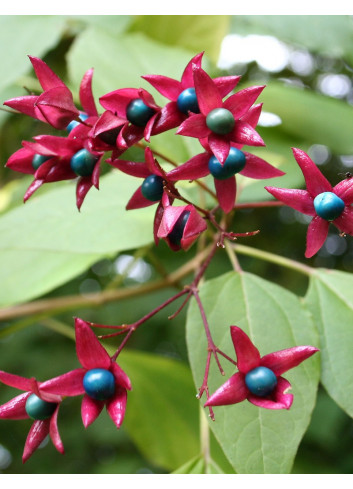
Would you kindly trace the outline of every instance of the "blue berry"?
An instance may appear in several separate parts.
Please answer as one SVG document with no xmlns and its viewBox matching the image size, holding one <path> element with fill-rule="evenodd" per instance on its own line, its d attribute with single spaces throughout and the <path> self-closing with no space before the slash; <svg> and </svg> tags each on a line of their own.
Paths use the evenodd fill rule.
<svg viewBox="0 0 353 489">
<path fill-rule="evenodd" d="M 79 151 L 71 158 L 70 165 L 72 170 L 78 175 L 83 177 L 92 175 L 93 170 L 95 165 L 97 161 L 97 157 L 90 153 L 87 149 L 84 148 Z"/>
<path fill-rule="evenodd" d="M 265 397 L 269 395 L 273 391 L 277 384 L 277 379 L 275 374 L 271 370 L 266 367 L 260 366 L 248 372 L 245 377 L 245 382 L 250 392 L 256 395 L 261 397 Z"/>
<path fill-rule="evenodd" d="M 220 180 L 224 180 L 228 178 L 241 171 L 245 167 L 246 161 L 245 154 L 240 150 L 231 146 L 228 156 L 223 165 L 221 164 L 215 156 L 213 156 L 209 159 L 208 166 L 210 172 L 215 179 Z"/>
<path fill-rule="evenodd" d="M 87 395 L 94 399 L 99 400 L 106 400 L 110 398 L 114 395 L 115 391 L 115 379 L 113 374 L 109 370 L 96 368 L 96 369 L 88 370 L 85 375 L 83 379 L 83 386 L 85 391 Z"/>
<path fill-rule="evenodd" d="M 142 195 L 147 199 L 154 202 L 158 201 L 162 198 L 163 192 L 163 178 L 157 175 L 152 174 L 148 176 L 143 182 L 141 188 Z"/>
<path fill-rule="evenodd" d="M 33 157 L 32 162 L 32 166 L 36 171 L 43 163 L 51 158 L 51 156 L 46 156 L 38 154 L 35 154 Z"/>
<path fill-rule="evenodd" d="M 189 88 L 184 90 L 184 91 L 180 93 L 177 99 L 177 106 L 180 111 L 186 114 L 188 114 L 189 111 L 195 113 L 199 113 L 200 111 L 196 95 L 195 89 L 193 88 Z"/>
<path fill-rule="evenodd" d="M 67 125 L 66 129 L 69 134 L 75 127 L 76 127 L 80 124 L 78 121 L 74 120 Z M 79 120 L 80 118 L 82 122 L 83 121 L 85 120 L 89 117 L 87 114 L 83 113 L 82 112 L 79 116 Z"/>
<path fill-rule="evenodd" d="M 173 245 L 180 246 L 184 230 L 190 214 L 190 211 L 184 211 L 179 217 L 174 226 L 171 232 L 168 236 L 169 240 Z"/>
<path fill-rule="evenodd" d="M 40 399 L 37 395 L 33 394 L 28 397 L 26 402 L 25 407 L 26 412 L 30 418 L 37 420 L 44 420 L 50 417 L 54 412 L 58 404 L 45 401 Z"/>
<path fill-rule="evenodd" d="M 234 128 L 235 124 L 235 120 L 233 114 L 229 110 L 222 108 L 217 108 L 211 111 L 210 111 L 206 118 L 206 124 L 209 129 L 213 132 L 220 135 L 224 135 L 229 133 Z"/>
<path fill-rule="evenodd" d="M 314 200 L 314 207 L 317 215 L 326 220 L 331 221 L 339 217 L 342 213 L 344 209 L 345 205 L 344 201 L 332 192 L 324 192 L 317 195 Z"/>
<path fill-rule="evenodd" d="M 154 115 L 155 111 L 144 103 L 141 99 L 134 99 L 128 104 L 126 111 L 126 116 L 129 121 L 133 124 L 140 127 L 144 127 L 152 116 Z"/>
</svg>

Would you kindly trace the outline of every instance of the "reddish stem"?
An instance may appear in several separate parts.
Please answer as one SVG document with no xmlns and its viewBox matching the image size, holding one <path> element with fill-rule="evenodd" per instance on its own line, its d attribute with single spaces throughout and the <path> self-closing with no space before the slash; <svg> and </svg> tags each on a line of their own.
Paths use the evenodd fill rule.
<svg viewBox="0 0 353 489">
<path fill-rule="evenodd" d="M 271 207 L 275 207 L 284 205 L 282 202 L 278 201 L 261 201 L 263 202 L 243 203 L 239 203 L 234 205 L 234 209 L 247 209 L 258 208 Z"/>
<path fill-rule="evenodd" d="M 217 249 L 217 240 L 215 240 L 215 244 L 213 245 L 209 254 L 203 264 L 202 264 L 191 285 L 184 288 L 184 289 L 173 296 L 144 316 L 139 320 L 129 325 L 113 326 L 106 326 L 111 329 L 119 329 L 119 331 L 115 333 L 100 336 L 101 339 L 109 338 L 115 336 L 121 335 L 127 332 L 126 336 L 115 353 L 111 358 L 115 361 L 130 337 L 131 337 L 132 333 L 145 322 L 167 306 L 183 295 L 187 294 L 186 298 L 176 312 L 168 318 L 173 319 L 185 306 L 190 298 L 197 290 L 196 288 L 210 263 Z M 103 327 L 105 326 L 95 325 L 98 327 Z M 206 321 L 207 321 L 206 316 L 204 316 Z M 93 323 L 92 326 L 95 326 Z"/>
</svg>

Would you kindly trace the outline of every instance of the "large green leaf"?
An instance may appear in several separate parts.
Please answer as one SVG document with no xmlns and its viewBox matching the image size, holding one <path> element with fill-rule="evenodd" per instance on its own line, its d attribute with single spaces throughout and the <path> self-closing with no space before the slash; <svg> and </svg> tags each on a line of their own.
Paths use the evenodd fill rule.
<svg viewBox="0 0 353 489">
<path fill-rule="evenodd" d="M 161 74 L 180 80 L 183 71 L 187 63 L 192 58 L 192 52 L 182 49 L 163 45 L 151 39 L 140 33 L 135 33 L 115 37 L 91 26 L 76 38 L 68 54 L 68 67 L 70 76 L 76 91 L 84 73 L 93 66 L 95 71 L 93 82 L 94 93 L 98 96 L 117 89 L 129 87 L 142 87 L 150 91 L 160 103 L 166 104 L 166 100 L 155 91 L 152 86 L 142 79 L 141 75 L 154 74 Z"/>
<path fill-rule="evenodd" d="M 101 178 L 100 191 L 92 189 L 87 196 L 80 213 L 75 208 L 75 186 L 73 182 L 66 182 L 59 188 L 31 198 L 26 204 L 1 216 L 0 221 L 0 275 L 3 286 L 0 298 L 0 307 L 31 299 L 51 290 L 78 275 L 94 262 L 104 256 L 110 256 L 120 251 L 140 247 L 152 241 L 153 237 L 152 229 L 155 206 L 130 212 L 125 211 L 125 205 L 139 184 L 138 180 L 113 170 L 110 174 Z"/>
<path fill-rule="evenodd" d="M 335 154 L 351 154 L 353 150 L 353 141 L 351 136 L 353 132 L 353 114 L 352 107 L 345 102 L 333 99 L 308 90 L 282 84 L 278 82 L 270 82 L 262 93 L 259 99 L 267 110 L 280 116 L 282 123 L 280 127 L 283 132 L 296 138 L 307 140 L 311 144 L 315 143 L 328 145 Z"/>
<path fill-rule="evenodd" d="M 179 361 L 150 354 L 129 351 L 125 352 L 119 358 L 119 363 L 131 378 L 133 389 L 128 395 L 128 403 L 124 425 L 129 434 L 145 457 L 152 462 L 168 470 L 175 470 L 200 452 L 199 439 L 198 403 L 195 398 L 195 390 L 189 368 Z"/>
<path fill-rule="evenodd" d="M 216 421 L 209 424 L 232 465 L 238 473 L 286 473 L 290 471 L 300 441 L 308 425 L 315 401 L 319 376 L 319 359 L 314 357 L 284 375 L 291 383 L 294 396 L 294 403 L 289 411 L 274 411 L 256 407 L 246 401 L 236 405 L 214 408 Z M 224 352 L 234 358 L 234 350 L 230 337 L 229 325 L 237 325 L 245 331 L 260 350 L 261 355 L 298 345 L 318 345 L 318 338 L 313 324 L 308 313 L 298 298 L 289 292 L 269 282 L 247 273 L 237 274 L 232 272 L 207 282 L 201 288 L 200 292 L 215 343 Z M 196 385 L 201 386 L 205 366 L 207 346 L 199 311 L 194 300 L 189 307 L 187 322 L 187 340 L 191 365 Z M 213 360 L 209 381 L 210 391 L 214 392 L 225 380 L 218 372 Z M 234 368 L 223 360 L 227 378 L 234 373 Z"/>
<path fill-rule="evenodd" d="M 14 82 L 21 75 L 29 71 L 31 65 L 27 57 L 29 55 L 41 57 L 57 44 L 63 34 L 66 23 L 65 17 L 59 16 L 0 16 L 0 33 L 1 59 L 2 73 L 0 81 L 0 90 Z"/>
<path fill-rule="evenodd" d="M 138 16 L 130 28 L 133 31 L 138 31 L 143 32 L 153 39 L 166 44 L 183 47 L 196 52 L 205 51 L 212 61 L 217 64 L 221 43 L 224 37 L 229 31 L 231 17 L 224 15 L 197 15 L 158 15 L 148 16 L 150 15 Z"/>
<path fill-rule="evenodd" d="M 319 330 L 320 338 L 322 366 L 322 382 L 330 396 L 353 418 L 353 394 L 352 390 L 353 380 L 353 293 L 353 278 L 352 274 L 336 271 L 320 269 L 311 278 L 309 290 L 305 300 L 308 307 L 312 313 Z"/>
<path fill-rule="evenodd" d="M 323 55 L 340 58 L 344 57 L 352 62 L 353 22 L 351 16 L 347 15 L 263 15 L 246 15 L 244 16 L 233 16 L 232 23 L 232 32 L 239 34 L 256 34 L 271 35 L 291 44 L 297 45 L 299 47 L 305 47 L 311 51 L 319 53 Z"/>
</svg>

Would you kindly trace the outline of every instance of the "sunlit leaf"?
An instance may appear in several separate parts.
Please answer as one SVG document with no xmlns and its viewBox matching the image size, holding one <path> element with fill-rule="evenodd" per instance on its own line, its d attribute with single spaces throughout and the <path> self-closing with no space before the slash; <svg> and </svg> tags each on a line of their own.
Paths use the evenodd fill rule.
<svg viewBox="0 0 353 489">
<path fill-rule="evenodd" d="M 31 299 L 51 290 L 76 276 L 102 257 L 111 256 L 120 251 L 134 248 L 145 245 L 153 240 L 152 226 L 155 206 L 135 211 L 127 212 L 124 207 L 140 182 L 131 177 L 114 171 L 101 178 L 100 191 L 94 189 L 90 191 L 79 214 L 75 205 L 75 186 L 73 182 L 69 182 L 57 189 L 31 198 L 26 204 L 0 216 L 0 231 L 2 238 L 0 244 L 0 275 L 2 283 L 6 284 L 0 296 L 0 305 L 4 306 Z"/>
</svg>

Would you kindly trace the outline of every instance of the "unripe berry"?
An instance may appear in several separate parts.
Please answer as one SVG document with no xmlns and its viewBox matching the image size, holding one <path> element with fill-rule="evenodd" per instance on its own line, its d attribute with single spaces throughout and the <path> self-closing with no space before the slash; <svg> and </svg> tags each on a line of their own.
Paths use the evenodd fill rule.
<svg viewBox="0 0 353 489">
<path fill-rule="evenodd" d="M 67 125 L 66 129 L 69 134 L 75 127 L 76 127 L 80 124 L 78 121 L 74 120 Z M 88 114 L 82 113 L 79 115 L 79 120 L 80 118 L 82 122 L 83 121 L 89 118 Z"/>
<path fill-rule="evenodd" d="M 142 195 L 147 199 L 154 202 L 158 201 L 162 198 L 163 192 L 163 178 L 157 175 L 152 174 L 148 176 L 143 182 L 141 188 Z"/>
<path fill-rule="evenodd" d="M 36 170 L 45 162 L 51 158 L 51 156 L 46 156 L 38 154 L 36 154 L 33 156 L 32 163 L 32 167 Z"/>
<path fill-rule="evenodd" d="M 97 157 L 90 153 L 87 149 L 84 148 L 79 151 L 71 158 L 70 165 L 72 170 L 78 175 L 83 177 L 90 176 L 92 173 L 94 168 L 97 161 Z"/>
<path fill-rule="evenodd" d="M 314 200 L 314 207 L 317 215 L 326 220 L 330 221 L 335 219 L 339 217 L 342 213 L 344 209 L 345 205 L 344 201 L 342 199 L 332 192 L 324 192 L 317 195 Z"/>
<path fill-rule="evenodd" d="M 240 150 L 231 146 L 228 156 L 223 165 L 222 165 L 214 155 L 209 160 L 208 167 L 213 177 L 218 180 L 224 180 L 228 178 L 241 171 L 245 167 L 246 161 L 245 154 Z"/>
<path fill-rule="evenodd" d="M 232 131 L 235 125 L 235 120 L 233 114 L 229 110 L 222 108 L 216 108 L 209 112 L 206 118 L 206 124 L 209 129 L 216 134 L 223 135 L 227 134 Z"/>
<path fill-rule="evenodd" d="M 277 384 L 277 379 L 275 374 L 271 370 L 266 367 L 260 366 L 248 372 L 245 377 L 245 383 L 251 393 L 261 397 L 265 397 L 269 395 L 275 388 Z"/>
<path fill-rule="evenodd" d="M 144 103 L 141 99 L 134 99 L 128 104 L 126 111 L 126 116 L 129 121 L 133 124 L 140 127 L 144 127 L 152 116 L 154 115 L 155 111 Z"/>
<path fill-rule="evenodd" d="M 119 133 L 121 129 L 120 125 L 119 127 L 111 129 L 107 131 L 105 131 L 99 134 L 99 139 L 101 140 L 105 143 L 111 146 L 116 146 L 116 141 Z"/>
<path fill-rule="evenodd" d="M 189 111 L 195 113 L 199 113 L 200 111 L 196 95 L 196 92 L 194 88 L 188 88 L 186 89 L 180 93 L 177 99 L 177 106 L 180 111 L 186 114 L 188 114 Z"/>
<path fill-rule="evenodd" d="M 37 420 L 44 420 L 50 417 L 54 412 L 58 404 L 45 401 L 40 399 L 37 395 L 33 394 L 28 397 L 26 402 L 25 407 L 26 412 L 30 418 Z"/>
<path fill-rule="evenodd" d="M 83 386 L 85 391 L 87 395 L 94 399 L 99 400 L 106 400 L 110 398 L 114 395 L 115 391 L 115 379 L 113 374 L 109 370 L 96 368 L 96 369 L 88 370 L 85 375 L 83 379 Z"/>
<path fill-rule="evenodd" d="M 187 222 L 190 215 L 190 211 L 184 211 L 179 217 L 174 226 L 172 230 L 168 236 L 169 240 L 173 245 L 180 246 L 184 230 L 185 227 Z"/>
</svg>

